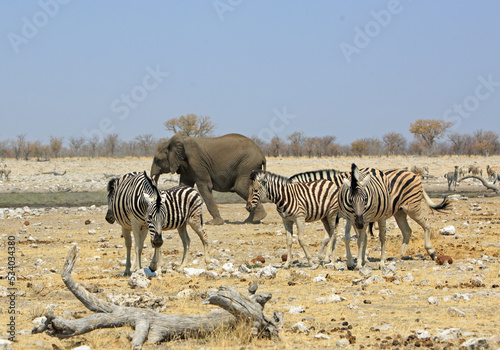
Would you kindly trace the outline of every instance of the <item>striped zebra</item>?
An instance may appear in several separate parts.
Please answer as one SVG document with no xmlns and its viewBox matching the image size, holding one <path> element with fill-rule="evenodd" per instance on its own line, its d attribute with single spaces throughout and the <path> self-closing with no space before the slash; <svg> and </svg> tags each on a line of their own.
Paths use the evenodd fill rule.
<svg viewBox="0 0 500 350">
<path fill-rule="evenodd" d="M 305 223 L 321 220 L 326 231 L 321 243 L 319 255 L 320 261 L 323 259 L 325 248 L 332 238 L 335 247 L 335 229 L 337 222 L 338 207 L 337 196 L 338 188 L 332 181 L 322 180 L 306 183 L 291 183 L 286 177 L 260 170 L 251 172 L 250 178 L 252 182 L 246 208 L 251 212 L 260 202 L 266 198 L 276 204 L 278 213 L 282 217 L 284 226 L 287 233 L 286 239 L 287 247 L 287 259 L 283 268 L 288 268 L 292 260 L 292 245 L 293 223 L 297 226 L 298 240 L 306 256 L 309 266 L 313 266 L 312 259 L 305 245 L 304 236 Z"/>
<path fill-rule="evenodd" d="M 208 266 L 210 260 L 207 249 L 208 241 L 206 233 L 203 227 L 202 208 L 203 202 L 200 195 L 194 188 L 186 186 L 176 186 L 160 192 L 150 178 L 146 176 L 149 186 L 154 189 L 154 195 L 144 194 L 148 204 L 145 219 L 152 242 L 158 242 L 162 241 L 162 231 L 177 229 L 181 238 L 183 245 L 183 255 L 181 264 L 177 270 L 182 271 L 186 263 L 186 257 L 189 251 L 190 245 L 190 239 L 187 230 L 188 223 L 200 238 L 204 249 L 205 262 Z"/>
<path fill-rule="evenodd" d="M 430 223 L 423 211 L 422 200 L 424 200 L 431 210 L 441 211 L 448 209 L 450 204 L 446 198 L 439 204 L 434 204 L 423 188 L 420 177 L 417 175 L 405 169 L 384 170 L 383 172 L 387 180 L 391 204 L 389 216 L 394 216 L 403 236 L 403 242 L 400 251 L 400 256 L 405 256 L 412 232 L 407 220 L 408 215 L 423 228 L 425 233 L 425 247 L 430 257 L 434 260 L 436 252 L 432 247 L 430 239 Z M 349 172 L 343 172 L 333 169 L 329 170 L 310 171 L 290 176 L 290 181 L 294 182 L 296 181 L 305 182 L 320 178 L 331 179 L 341 188 L 344 179 L 349 177 Z M 345 238 L 348 261 L 351 260 L 349 248 L 350 232 L 350 223 L 346 222 Z M 368 170 L 362 167 L 360 176 L 363 177 L 363 173 Z"/>
<path fill-rule="evenodd" d="M 459 166 L 455 166 L 454 171 L 451 171 L 445 174 L 444 176 L 447 180 L 448 184 L 448 191 L 451 191 L 451 186 L 454 186 L 453 191 L 456 191 L 456 186 L 458 181 L 459 175 Z"/>
<path fill-rule="evenodd" d="M 380 262 L 381 268 L 385 263 L 385 249 L 386 219 L 388 216 L 388 209 L 390 205 L 388 187 L 386 178 L 383 172 L 377 169 L 371 168 L 366 169 L 364 179 L 360 175 L 360 171 L 353 162 L 351 171 L 350 178 L 345 178 L 343 184 L 340 188 L 338 201 L 340 210 L 349 220 L 354 226 L 357 233 L 358 255 L 356 268 L 361 268 L 366 262 L 366 251 L 367 239 L 366 230 L 370 222 L 378 222 L 379 226 L 379 236 L 381 244 L 381 255 Z M 353 266 L 349 245 L 346 245 L 348 268 Z"/>
<path fill-rule="evenodd" d="M 133 230 L 135 246 L 135 253 L 134 270 L 141 269 L 141 256 L 144 243 L 148 231 L 145 222 L 145 217 L 148 205 L 144 192 L 149 196 L 154 196 L 154 189 L 148 184 L 146 172 L 143 173 L 134 172 L 123 175 L 119 178 L 114 178 L 109 181 L 107 186 L 108 196 L 108 210 L 105 217 L 107 222 L 112 224 L 116 221 L 122 228 L 122 233 L 125 243 L 127 254 L 124 276 L 131 276 L 131 249 L 132 243 L 131 232 Z M 160 248 L 163 242 L 159 240 L 152 240 L 152 245 L 155 250 L 149 268 L 152 271 L 157 271 L 158 263 L 160 256 Z M 157 272 L 161 275 L 161 270 Z"/>
</svg>

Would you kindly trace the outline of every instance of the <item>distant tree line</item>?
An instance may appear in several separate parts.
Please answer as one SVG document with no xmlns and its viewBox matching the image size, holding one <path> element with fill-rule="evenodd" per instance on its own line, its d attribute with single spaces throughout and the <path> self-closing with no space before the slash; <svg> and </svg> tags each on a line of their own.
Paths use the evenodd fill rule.
<svg viewBox="0 0 500 350">
<path fill-rule="evenodd" d="M 336 137 L 332 135 L 317 137 L 308 137 L 302 132 L 295 132 L 284 138 L 276 136 L 269 140 L 264 140 L 257 137 L 251 137 L 267 156 L 276 157 L 301 157 L 374 156 L 415 155 L 480 155 L 484 156 L 500 154 L 499 134 L 491 131 L 477 130 L 471 134 L 449 133 L 452 124 L 441 120 L 419 119 L 410 125 L 409 131 L 414 135 L 413 140 L 409 141 L 401 134 L 396 132 L 388 132 L 380 138 L 363 138 L 355 140 L 348 145 L 341 145 L 336 142 Z M 0 141 L 0 158 L 31 159 L 42 161 L 60 157 L 152 157 L 159 143 L 167 139 L 157 139 L 151 134 L 142 134 L 129 141 L 122 141 L 117 134 L 108 134 L 102 139 L 96 136 L 92 138 L 72 137 L 66 140 L 62 137 L 51 136 L 48 144 L 29 140 L 26 134 L 21 134 L 11 139 Z M 214 125 L 207 116 L 200 117 L 193 114 L 170 119 L 163 124 L 169 133 L 179 133 L 185 136 L 213 136 Z"/>
</svg>

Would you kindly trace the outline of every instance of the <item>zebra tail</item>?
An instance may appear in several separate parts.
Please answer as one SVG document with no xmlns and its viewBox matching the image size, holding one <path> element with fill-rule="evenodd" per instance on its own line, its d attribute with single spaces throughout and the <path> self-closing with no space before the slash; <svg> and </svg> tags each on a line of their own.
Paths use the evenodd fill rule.
<svg viewBox="0 0 500 350">
<path fill-rule="evenodd" d="M 437 204 L 434 203 L 428 195 L 426 191 L 422 188 L 423 193 L 423 197 L 430 209 L 435 210 L 439 212 L 443 212 L 446 210 L 451 210 L 451 204 L 447 197 L 445 197 L 441 203 Z"/>
</svg>

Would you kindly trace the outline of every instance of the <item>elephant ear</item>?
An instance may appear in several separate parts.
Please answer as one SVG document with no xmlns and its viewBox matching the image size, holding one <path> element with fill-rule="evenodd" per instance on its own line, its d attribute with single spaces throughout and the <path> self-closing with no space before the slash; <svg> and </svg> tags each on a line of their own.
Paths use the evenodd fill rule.
<svg viewBox="0 0 500 350">
<path fill-rule="evenodd" d="M 184 141 L 182 137 L 175 135 L 170 141 L 170 151 L 168 157 L 170 168 L 171 173 L 173 174 L 177 172 L 180 165 L 186 158 L 184 146 Z"/>
</svg>

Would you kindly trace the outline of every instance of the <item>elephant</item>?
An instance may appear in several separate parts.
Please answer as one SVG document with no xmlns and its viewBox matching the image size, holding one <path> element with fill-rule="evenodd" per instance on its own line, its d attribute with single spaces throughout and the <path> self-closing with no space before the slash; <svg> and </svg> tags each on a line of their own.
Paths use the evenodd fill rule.
<svg viewBox="0 0 500 350">
<path fill-rule="evenodd" d="M 161 173 L 175 173 L 180 174 L 180 184 L 194 187 L 195 183 L 213 219 L 210 223 L 214 225 L 220 225 L 224 223 L 213 197 L 212 191 L 225 192 L 235 192 L 246 201 L 248 197 L 250 185 L 250 173 L 254 170 L 266 170 L 266 159 L 261 149 L 251 139 L 239 134 L 229 134 L 214 138 L 202 137 L 191 137 L 175 134 L 172 138 L 159 144 L 155 153 L 151 169 L 151 176 L 157 184 Z M 267 214 L 261 203 L 243 222 L 248 223 L 259 223 Z"/>
</svg>

